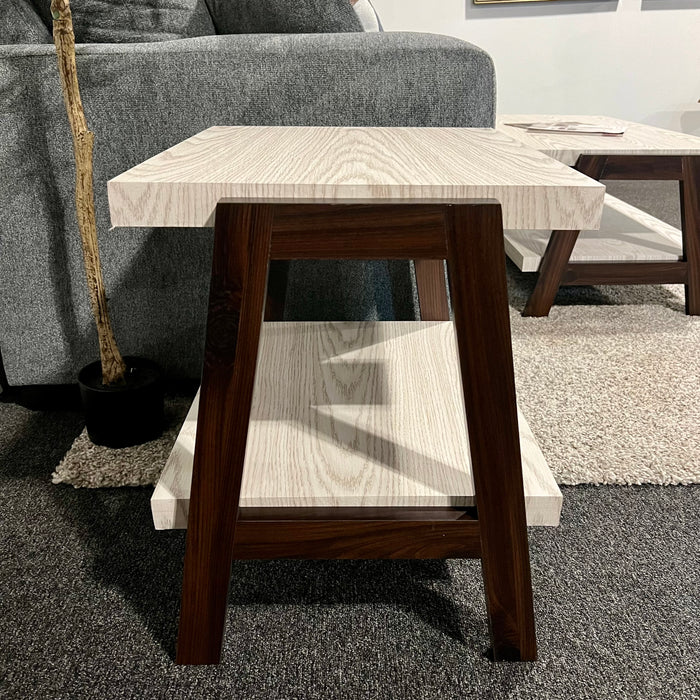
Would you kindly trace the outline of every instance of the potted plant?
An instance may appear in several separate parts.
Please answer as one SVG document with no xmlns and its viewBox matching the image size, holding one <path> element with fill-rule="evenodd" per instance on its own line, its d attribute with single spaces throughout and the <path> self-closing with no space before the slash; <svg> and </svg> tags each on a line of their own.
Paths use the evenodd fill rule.
<svg viewBox="0 0 700 700">
<path fill-rule="evenodd" d="M 93 157 L 94 135 L 88 128 L 80 96 L 75 54 L 75 39 L 69 0 L 51 0 L 54 38 L 64 101 L 72 134 L 76 169 L 76 209 L 89 295 L 99 340 L 100 360 L 85 367 L 80 371 L 78 378 L 88 434 L 93 443 L 114 447 L 123 447 L 148 441 L 161 434 L 163 419 L 163 385 L 162 372 L 156 364 L 144 358 L 122 357 L 117 346 L 109 315 L 98 247 L 93 188 Z"/>
</svg>

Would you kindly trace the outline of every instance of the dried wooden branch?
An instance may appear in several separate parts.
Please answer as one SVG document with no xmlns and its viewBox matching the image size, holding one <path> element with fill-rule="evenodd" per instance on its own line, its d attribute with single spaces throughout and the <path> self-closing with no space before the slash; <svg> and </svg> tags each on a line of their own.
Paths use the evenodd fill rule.
<svg viewBox="0 0 700 700">
<path fill-rule="evenodd" d="M 56 50 L 64 100 L 72 134 L 76 167 L 76 209 L 91 305 L 97 328 L 104 384 L 124 383 L 126 366 L 117 346 L 108 311 L 98 247 L 93 188 L 93 157 L 94 135 L 88 128 L 80 95 L 75 56 L 75 39 L 69 0 L 51 0 L 51 9 L 53 20 L 53 36 Z"/>
</svg>

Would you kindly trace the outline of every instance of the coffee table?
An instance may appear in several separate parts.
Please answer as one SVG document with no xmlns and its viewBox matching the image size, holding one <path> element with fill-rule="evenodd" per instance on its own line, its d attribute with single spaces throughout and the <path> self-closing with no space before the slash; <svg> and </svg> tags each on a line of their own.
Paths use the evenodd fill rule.
<svg viewBox="0 0 700 700">
<path fill-rule="evenodd" d="M 604 188 L 598 183 L 493 129 L 286 127 L 211 127 L 108 182 L 110 208 L 113 226 L 187 226 L 216 228 L 205 351 L 190 496 L 177 662 L 188 664 L 218 663 L 221 652 L 232 558 L 425 558 L 476 557 L 482 559 L 493 659 L 535 659 L 536 649 L 523 484 L 504 263 L 503 222 L 513 228 L 596 228 L 601 216 Z M 446 504 L 423 508 L 404 503 L 402 494 L 386 494 L 386 505 L 318 507 L 270 506 L 239 509 L 269 261 L 320 258 L 447 260 L 454 311 L 454 335 L 445 339 L 459 361 L 476 508 Z M 345 425 L 328 418 L 315 400 L 303 410 L 318 409 L 318 420 L 328 434 L 356 431 L 390 470 L 402 467 L 390 457 L 402 451 L 401 438 L 367 422 Z M 382 376 L 381 368 L 351 363 L 354 345 L 345 337 L 365 330 L 331 329 L 321 341 L 350 349 L 337 367 L 325 362 L 321 370 L 341 394 L 348 374 Z M 275 398 L 294 383 L 268 386 L 268 420 L 284 423 L 290 398 Z M 420 441 L 452 441 L 450 425 L 425 412 Z M 412 379 L 406 370 L 405 393 L 420 387 L 414 411 L 422 411 L 428 389 L 438 403 L 446 388 Z M 423 340 L 414 354 L 418 372 L 428 374 L 430 344 Z M 450 468 L 436 460 L 423 462 L 419 449 L 412 462 L 417 480 L 422 470 Z M 382 406 L 380 380 L 369 387 L 368 402 Z M 295 344 L 293 353 L 313 353 L 313 341 Z M 310 475 L 332 493 L 333 478 Z M 300 450 L 300 479 L 306 461 Z M 362 474 L 348 474 L 347 479 L 362 480 Z"/>
<path fill-rule="evenodd" d="M 516 115 L 501 115 L 497 126 L 503 132 L 595 179 L 652 180 L 679 180 L 683 230 L 678 234 L 669 226 L 617 199 L 609 197 L 605 220 L 618 227 L 618 233 L 579 238 L 579 230 L 554 230 L 539 261 L 537 282 L 522 314 L 526 316 L 547 316 L 559 288 L 564 285 L 685 284 L 686 314 L 700 315 L 700 138 L 694 136 L 627 121 L 597 116 L 563 115 Z M 622 124 L 627 128 L 621 137 L 527 131 L 507 124 L 547 121 L 573 121 Z M 506 249 L 522 270 L 526 259 L 531 267 L 541 245 L 541 237 L 528 231 L 506 231 L 507 243 Z"/>
</svg>

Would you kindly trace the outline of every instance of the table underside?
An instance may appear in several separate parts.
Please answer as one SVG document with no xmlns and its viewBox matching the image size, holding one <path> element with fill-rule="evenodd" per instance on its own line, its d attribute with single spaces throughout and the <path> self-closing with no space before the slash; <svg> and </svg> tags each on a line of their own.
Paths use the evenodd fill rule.
<svg viewBox="0 0 700 700">
<path fill-rule="evenodd" d="M 682 234 L 680 230 L 621 200 L 606 194 L 600 230 L 581 231 L 569 262 L 643 262 L 680 261 L 683 255 Z M 548 244 L 551 232 L 532 230 L 506 230 L 505 235 L 505 246 L 507 255 L 522 272 L 534 272 L 538 270 Z"/>
</svg>

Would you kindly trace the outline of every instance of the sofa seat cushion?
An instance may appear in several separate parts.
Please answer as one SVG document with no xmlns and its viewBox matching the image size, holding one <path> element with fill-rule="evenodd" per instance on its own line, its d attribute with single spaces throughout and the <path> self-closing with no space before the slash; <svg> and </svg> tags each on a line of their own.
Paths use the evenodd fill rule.
<svg viewBox="0 0 700 700">
<path fill-rule="evenodd" d="M 0 12 L 0 44 L 32 44 L 49 43 L 53 40 L 51 34 L 34 9 L 26 0 L 2 0 L 2 8 Z"/>
<path fill-rule="evenodd" d="M 363 27 L 349 0 L 206 0 L 218 34 L 252 34 L 256 33 L 285 34 L 289 33 L 293 34 L 363 32 Z"/>
<path fill-rule="evenodd" d="M 77 43 L 124 43 L 160 41 L 216 34 L 205 0 L 72 0 L 71 5 L 75 35 Z M 49 28 L 52 23 L 49 0 L 31 0 Z"/>
</svg>

